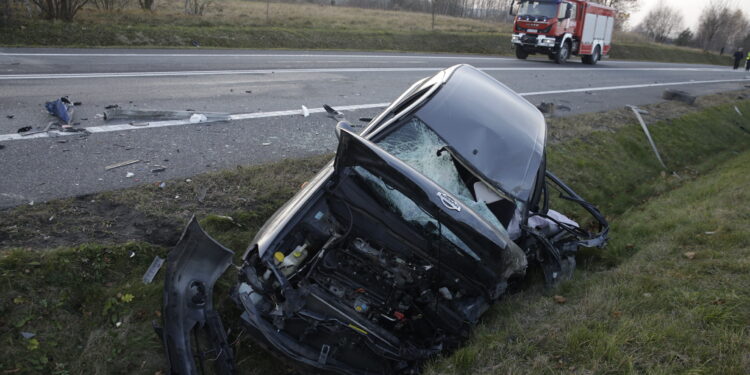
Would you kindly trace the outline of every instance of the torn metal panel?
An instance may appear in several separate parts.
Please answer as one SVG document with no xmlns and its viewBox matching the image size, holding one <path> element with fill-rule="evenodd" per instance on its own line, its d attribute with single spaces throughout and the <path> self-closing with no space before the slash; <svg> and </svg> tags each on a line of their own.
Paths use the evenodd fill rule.
<svg viewBox="0 0 750 375">
<path fill-rule="evenodd" d="M 635 106 L 629 105 L 628 107 L 633 111 L 637 118 L 657 159 L 665 171 L 667 168 L 661 157 L 659 152 L 653 140 L 646 124 L 641 115 L 641 110 Z"/>
</svg>

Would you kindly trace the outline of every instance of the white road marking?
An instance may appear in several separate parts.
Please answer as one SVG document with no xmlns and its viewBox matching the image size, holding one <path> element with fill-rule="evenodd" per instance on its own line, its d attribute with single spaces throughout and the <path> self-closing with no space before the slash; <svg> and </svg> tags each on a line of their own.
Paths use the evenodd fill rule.
<svg viewBox="0 0 750 375">
<path fill-rule="evenodd" d="M 594 87 L 521 93 L 518 94 L 525 97 L 530 96 L 570 93 L 617 90 L 641 88 L 671 86 L 739 82 L 748 82 L 750 79 L 737 79 L 735 80 L 714 80 L 692 81 L 657 83 L 633 85 Z M 101 133 L 132 130 L 139 130 L 163 127 L 191 125 L 190 120 L 150 121 L 148 126 L 135 126 L 128 124 L 122 124 L 95 126 L 84 128 L 90 133 Z M 302 115 L 302 109 L 292 110 L 235 114 L 230 116 L 230 121 L 287 116 Z M 21 140 L 76 135 L 81 133 L 69 133 L 54 131 L 48 133 L 41 133 L 25 136 L 16 133 L 6 134 L 0 134 L 0 141 Z M 337 110 L 348 111 L 363 109 L 384 108 L 390 103 L 375 103 L 369 104 L 342 106 L 334 106 Z M 310 108 L 309 113 L 322 113 L 326 111 L 322 108 Z"/>
<path fill-rule="evenodd" d="M 82 73 L 40 74 L 10 74 L 0 75 L 0 80 L 20 80 L 53 79 L 98 78 L 129 78 L 162 77 L 198 76 L 221 75 L 249 75 L 286 74 L 327 73 L 354 73 L 377 72 L 429 72 L 442 70 L 442 67 L 400 67 L 398 68 L 316 68 L 294 69 L 270 69 L 236 70 L 192 71 L 133 72 Z M 574 68 L 556 67 L 550 68 L 528 67 L 481 67 L 477 69 L 485 71 L 578 71 L 582 72 L 597 71 L 680 71 L 703 72 L 731 72 L 727 69 L 713 68 Z"/>
</svg>

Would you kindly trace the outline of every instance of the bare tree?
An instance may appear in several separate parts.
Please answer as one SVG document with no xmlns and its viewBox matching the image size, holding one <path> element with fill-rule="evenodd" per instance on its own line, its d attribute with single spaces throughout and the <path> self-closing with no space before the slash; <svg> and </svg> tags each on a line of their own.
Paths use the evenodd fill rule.
<svg viewBox="0 0 750 375">
<path fill-rule="evenodd" d="M 97 9 L 108 11 L 122 10 L 129 4 L 130 0 L 92 0 L 94 3 Z"/>
<path fill-rule="evenodd" d="M 699 24 L 696 38 L 704 50 L 718 50 L 724 46 L 735 47 L 739 45 L 750 23 L 742 11 L 738 9 L 732 11 L 731 4 L 728 0 L 712 0 L 703 10 L 699 19 Z"/>
<path fill-rule="evenodd" d="M 615 8 L 618 12 L 616 17 L 617 19 L 615 23 L 615 29 L 619 30 L 623 30 L 625 26 L 630 18 L 632 12 L 636 11 L 638 8 L 638 4 L 640 0 L 601 0 L 597 3 Z"/>
<path fill-rule="evenodd" d="M 683 17 L 677 9 L 661 4 L 649 11 L 649 12 L 636 28 L 636 31 L 643 33 L 655 41 L 663 43 L 667 41 L 675 31 L 679 30 L 683 25 Z"/>
<path fill-rule="evenodd" d="M 677 37 L 675 40 L 675 44 L 679 45 L 680 46 L 688 46 L 692 44 L 694 39 L 694 35 L 692 31 L 688 28 L 685 28 Z"/>
<path fill-rule="evenodd" d="M 144 10 L 153 11 L 155 8 L 156 3 L 155 0 L 138 0 L 139 6 L 140 8 Z"/>
<path fill-rule="evenodd" d="M 72 21 L 76 14 L 83 6 L 87 4 L 89 0 L 31 0 L 34 5 L 38 7 L 43 18 L 48 19 L 58 19 L 66 21 Z"/>
<path fill-rule="evenodd" d="M 4 26 L 9 25 L 12 19 L 12 11 L 11 0 L 0 0 L 0 27 Z"/>
<path fill-rule="evenodd" d="M 189 15 L 195 15 L 202 16 L 209 5 L 213 4 L 213 0 L 185 0 L 185 13 Z"/>
</svg>

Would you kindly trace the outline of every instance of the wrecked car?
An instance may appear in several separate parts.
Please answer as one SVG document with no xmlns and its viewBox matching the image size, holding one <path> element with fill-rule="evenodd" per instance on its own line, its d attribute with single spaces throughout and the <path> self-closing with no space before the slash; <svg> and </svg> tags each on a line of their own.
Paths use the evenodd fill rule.
<svg viewBox="0 0 750 375">
<path fill-rule="evenodd" d="M 193 219 L 167 259 L 161 334 L 172 374 L 193 374 L 204 368 L 203 360 L 208 358 L 219 373 L 237 372 L 224 326 L 211 301 L 215 281 L 231 266 L 238 268 L 238 280 L 231 294 L 238 307 L 246 329 L 260 345 L 310 371 L 349 374 L 418 373 L 425 360 L 459 347 L 488 308 L 526 275 L 528 267 L 538 266 L 549 286 L 572 275 L 578 247 L 603 247 L 607 241 L 608 225 L 602 214 L 547 169 L 545 159 L 546 125 L 543 115 L 530 103 L 488 75 L 468 65 L 457 65 L 415 83 L 358 134 L 343 120 L 336 127 L 339 143 L 335 158 L 266 222 L 236 265 L 232 252 L 211 239 Z M 594 230 L 587 230 L 549 207 L 551 189 L 591 213 Z"/>
</svg>

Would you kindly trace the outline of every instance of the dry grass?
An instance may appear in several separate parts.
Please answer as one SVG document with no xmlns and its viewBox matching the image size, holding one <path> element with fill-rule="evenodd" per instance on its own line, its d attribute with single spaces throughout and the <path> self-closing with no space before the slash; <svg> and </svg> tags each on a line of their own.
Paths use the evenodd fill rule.
<svg viewBox="0 0 750 375">
<path fill-rule="evenodd" d="M 155 12 L 145 12 L 139 9 L 130 8 L 119 12 L 114 12 L 105 19 L 99 11 L 91 7 L 83 10 L 77 17 L 77 22 L 94 24 L 105 22 L 125 25 L 132 24 L 188 26 L 207 27 L 215 26 L 268 27 L 348 30 L 388 30 L 401 32 L 422 31 L 431 31 L 431 14 L 402 11 L 394 11 L 308 4 L 270 3 L 268 17 L 266 19 L 266 2 L 260 2 L 229 0 L 222 0 L 214 2 L 203 17 L 188 16 L 183 13 L 183 0 L 165 0 L 160 2 Z M 510 26 L 505 24 L 455 17 L 437 16 L 435 29 L 444 32 L 509 32 Z"/>
</svg>

